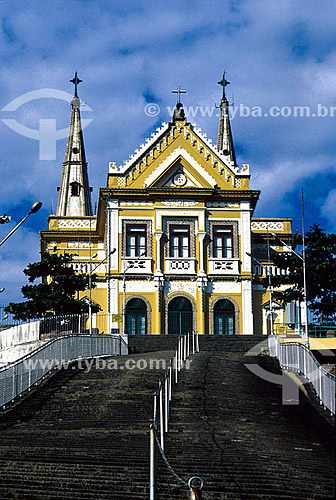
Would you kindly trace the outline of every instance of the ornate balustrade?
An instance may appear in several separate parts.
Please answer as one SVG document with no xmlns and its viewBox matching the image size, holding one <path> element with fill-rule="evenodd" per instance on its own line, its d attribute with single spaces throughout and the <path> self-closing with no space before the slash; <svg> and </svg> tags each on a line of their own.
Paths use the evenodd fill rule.
<svg viewBox="0 0 336 500">
<path fill-rule="evenodd" d="M 151 274 L 152 270 L 152 259 L 150 258 L 145 258 L 147 257 L 139 259 L 137 258 L 123 258 L 122 263 L 122 271 L 124 272 L 126 268 L 126 275 L 141 274 Z"/>
<path fill-rule="evenodd" d="M 239 274 L 240 261 L 237 259 L 225 259 L 213 258 L 209 258 L 209 275 L 218 274 L 222 274 L 235 275 Z"/>
<path fill-rule="evenodd" d="M 165 258 L 165 274 L 173 274 L 184 275 L 195 274 L 195 258 Z"/>
</svg>

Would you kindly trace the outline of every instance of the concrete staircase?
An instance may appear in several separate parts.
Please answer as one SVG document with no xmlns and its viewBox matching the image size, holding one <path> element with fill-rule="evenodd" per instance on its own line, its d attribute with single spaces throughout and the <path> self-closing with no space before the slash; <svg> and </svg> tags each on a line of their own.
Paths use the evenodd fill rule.
<svg viewBox="0 0 336 500">
<path fill-rule="evenodd" d="M 194 356 L 190 369 L 182 372 L 179 385 L 174 388 L 169 432 L 166 438 L 166 455 L 177 473 L 187 480 L 192 475 L 200 475 L 205 479 L 204 500 L 242 499 L 325 500 L 333 498 L 333 432 L 313 411 L 304 399 L 298 407 L 281 406 L 281 392 L 279 388 L 257 378 L 243 365 L 255 359 L 243 357 L 243 353 L 265 338 L 209 337 L 200 339 L 201 352 Z M 164 370 L 137 369 L 129 370 L 125 368 L 126 357 L 119 358 L 119 369 L 92 369 L 89 373 L 75 368 L 61 371 L 44 386 L 10 412 L 0 418 L 0 497 L 21 500 L 81 500 L 148 499 L 148 464 L 149 424 L 152 417 L 152 395 Z M 180 488 L 159 457 L 158 484 L 158 500 L 183 500 L 188 498 L 187 490 Z M 135 362 L 140 359 L 148 363 L 154 359 L 171 359 L 172 350 L 130 355 Z M 133 348 L 142 349 L 136 345 L 140 340 L 135 339 Z M 154 347 L 148 341 L 148 351 Z"/>
<path fill-rule="evenodd" d="M 59 372 L 49 382 L 16 408 L 0 419 L 0 498 L 12 498 L 23 500 L 69 500 L 145 499 L 148 486 L 148 443 L 149 423 L 152 417 L 152 395 L 157 388 L 157 382 L 164 370 L 137 369 L 127 370 L 125 364 L 127 357 L 113 358 L 119 362 L 119 370 L 93 369 L 89 372 L 80 371 L 76 368 Z M 134 363 L 140 359 L 148 363 L 154 359 L 169 360 L 173 354 L 172 350 L 153 354 L 133 355 Z"/>
<path fill-rule="evenodd" d="M 335 485 L 334 472 L 334 430 L 316 413 L 302 394 L 299 406 L 283 406 L 281 388 L 258 378 L 245 367 L 245 363 L 261 363 L 266 370 L 277 372 L 276 364 L 268 357 L 262 359 L 243 354 L 259 342 L 265 341 L 265 337 L 256 338 L 228 337 L 209 337 L 200 339 L 200 352 L 195 356 L 191 370 L 183 372 L 178 386 L 175 391 L 171 412 L 170 430 L 166 438 L 165 451 L 170 464 L 183 479 L 187 480 L 193 475 L 200 475 L 205 481 L 204 500 L 240 499 L 245 500 L 313 500 L 332 499 Z M 164 497 L 172 482 L 165 465 L 161 461 L 159 473 L 159 499 Z M 187 498 L 176 483 L 170 498 L 182 499 Z"/>
</svg>

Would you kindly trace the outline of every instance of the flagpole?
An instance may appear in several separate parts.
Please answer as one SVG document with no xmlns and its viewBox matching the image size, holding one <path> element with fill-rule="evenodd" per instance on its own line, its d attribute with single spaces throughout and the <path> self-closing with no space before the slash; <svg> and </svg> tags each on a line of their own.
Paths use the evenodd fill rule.
<svg viewBox="0 0 336 500">
<path fill-rule="evenodd" d="M 302 248 L 303 271 L 303 289 L 304 287 L 303 294 L 304 309 L 305 327 L 305 339 L 307 347 L 309 348 L 309 341 L 308 322 L 308 318 L 307 295 L 306 272 L 306 262 L 305 243 L 305 239 L 304 216 L 304 194 L 302 188 L 301 192 L 302 210 L 302 244 L 303 250 Z"/>
</svg>

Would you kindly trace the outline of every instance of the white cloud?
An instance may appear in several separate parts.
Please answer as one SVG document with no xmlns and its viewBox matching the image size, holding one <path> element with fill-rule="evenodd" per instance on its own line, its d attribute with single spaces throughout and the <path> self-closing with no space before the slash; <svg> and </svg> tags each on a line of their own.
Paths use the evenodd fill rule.
<svg viewBox="0 0 336 500">
<path fill-rule="evenodd" d="M 328 225 L 327 229 L 332 232 L 336 232 L 336 189 L 332 189 L 329 193 L 322 207 L 321 211 L 323 216 L 327 219 L 328 223 Z"/>
</svg>

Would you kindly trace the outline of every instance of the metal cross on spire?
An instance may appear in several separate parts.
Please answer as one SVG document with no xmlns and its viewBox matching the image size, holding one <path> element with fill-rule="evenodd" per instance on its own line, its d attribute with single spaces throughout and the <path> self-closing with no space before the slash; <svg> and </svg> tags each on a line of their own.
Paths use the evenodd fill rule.
<svg viewBox="0 0 336 500">
<path fill-rule="evenodd" d="M 78 84 L 82 82 L 82 80 L 78 78 L 77 74 L 77 70 L 75 73 L 75 77 L 71 80 L 69 81 L 75 85 L 75 94 L 74 92 L 75 97 L 78 97 L 77 88 L 78 88 Z"/>
<path fill-rule="evenodd" d="M 176 90 L 172 90 L 172 93 L 174 93 L 178 94 L 178 101 L 176 102 L 180 103 L 181 102 L 180 99 L 180 94 L 185 93 L 186 93 L 186 90 L 182 90 L 180 89 L 180 85 L 178 85 L 178 89 Z"/>
<path fill-rule="evenodd" d="M 224 69 L 223 72 L 222 80 L 218 82 L 217 83 L 223 87 L 223 98 L 225 98 L 225 87 L 230 84 L 230 82 L 226 80 L 225 76 L 226 72 Z"/>
</svg>

